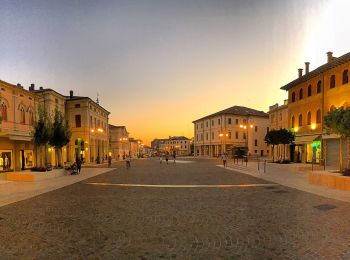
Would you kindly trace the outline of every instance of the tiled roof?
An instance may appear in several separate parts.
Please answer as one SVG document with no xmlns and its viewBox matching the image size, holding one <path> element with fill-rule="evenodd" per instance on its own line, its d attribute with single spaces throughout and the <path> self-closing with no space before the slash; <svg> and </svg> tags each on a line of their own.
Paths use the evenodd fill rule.
<svg viewBox="0 0 350 260">
<path fill-rule="evenodd" d="M 228 108 L 210 115 L 203 117 L 194 121 L 193 122 L 193 123 L 198 121 L 216 116 L 221 115 L 232 115 L 249 116 L 266 117 L 268 118 L 269 117 L 267 113 L 253 109 L 242 106 L 235 106 Z"/>
<path fill-rule="evenodd" d="M 320 74 L 340 65 L 350 61 L 350 52 L 349 52 L 337 58 L 333 57 L 332 61 L 326 63 L 312 71 L 308 72 L 310 73 L 305 74 L 301 77 L 296 79 L 285 85 L 280 88 L 283 90 L 289 90 L 289 89 L 310 79 L 319 75 Z"/>
<path fill-rule="evenodd" d="M 187 137 L 183 136 L 174 136 L 172 137 L 171 137 L 168 139 L 165 140 L 189 140 Z"/>
</svg>

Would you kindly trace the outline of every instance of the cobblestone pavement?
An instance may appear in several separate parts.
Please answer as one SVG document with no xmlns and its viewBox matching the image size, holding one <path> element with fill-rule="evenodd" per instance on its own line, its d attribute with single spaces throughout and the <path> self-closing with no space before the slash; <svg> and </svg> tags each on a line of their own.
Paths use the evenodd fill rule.
<svg viewBox="0 0 350 260">
<path fill-rule="evenodd" d="M 123 163 L 114 164 L 115 170 L 83 181 L 30 199 L 5 206 L 0 208 L 0 258 L 53 259 L 214 259 L 222 258 L 227 259 L 350 259 L 350 204 L 325 198 L 277 185 L 271 186 L 217 188 L 210 187 L 196 188 L 126 187 L 102 185 L 89 185 L 89 183 L 162 184 L 196 184 L 200 185 L 213 184 L 263 184 L 268 182 L 249 176 L 216 167 L 217 162 L 213 160 L 199 160 L 186 164 L 161 164 L 155 159 L 133 161 L 130 169 L 126 170 Z"/>
</svg>

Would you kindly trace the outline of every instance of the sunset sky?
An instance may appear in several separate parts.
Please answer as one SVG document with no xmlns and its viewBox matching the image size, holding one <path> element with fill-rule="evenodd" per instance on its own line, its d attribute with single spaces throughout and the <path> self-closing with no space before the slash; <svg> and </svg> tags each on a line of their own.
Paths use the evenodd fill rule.
<svg viewBox="0 0 350 260">
<path fill-rule="evenodd" d="M 180 0 L 138 1 L 131 0 L 121 1 L 34 1 L 0 0 L 0 79 L 14 84 L 19 83 L 27 87 L 32 83 L 68 94 L 71 88 L 76 95 L 88 96 L 95 100 L 98 92 L 101 105 L 111 112 L 110 124 L 125 125 L 133 137 L 140 138 L 149 143 L 154 137 L 162 138 L 174 135 L 193 136 L 192 121 L 208 114 L 235 105 L 241 105 L 265 111 L 274 103 L 282 103 L 287 94 L 278 88 L 296 78 L 298 67 L 304 68 L 304 61 L 310 61 L 310 71 L 326 62 L 326 51 L 333 51 L 335 57 L 350 52 L 350 40 L 348 14 L 350 7 L 350 1 L 333 0 L 287 1 L 279 0 L 233 1 L 185 1 Z"/>
</svg>

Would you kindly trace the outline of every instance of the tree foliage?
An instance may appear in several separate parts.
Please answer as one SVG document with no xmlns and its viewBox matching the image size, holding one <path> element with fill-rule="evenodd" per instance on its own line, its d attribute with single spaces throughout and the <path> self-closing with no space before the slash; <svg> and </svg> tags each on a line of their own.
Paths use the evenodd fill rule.
<svg viewBox="0 0 350 260">
<path fill-rule="evenodd" d="M 283 144 L 284 146 L 284 158 L 285 156 L 285 145 L 294 143 L 295 138 L 294 133 L 287 129 L 280 129 L 278 130 L 271 130 L 266 134 L 264 139 L 267 144 L 272 145 L 273 160 L 274 162 L 274 146 L 276 145 Z"/>
<path fill-rule="evenodd" d="M 54 119 L 52 126 L 52 135 L 49 141 L 49 144 L 54 147 L 59 149 L 69 143 L 72 134 L 67 120 L 63 117 L 63 115 L 60 111 L 56 110 L 55 112 Z"/>
</svg>

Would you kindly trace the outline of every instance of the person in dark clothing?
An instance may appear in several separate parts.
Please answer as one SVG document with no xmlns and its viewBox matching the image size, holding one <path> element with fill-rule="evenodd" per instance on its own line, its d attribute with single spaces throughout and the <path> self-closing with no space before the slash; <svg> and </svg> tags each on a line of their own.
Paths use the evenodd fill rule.
<svg viewBox="0 0 350 260">
<path fill-rule="evenodd" d="M 78 174 L 80 174 L 81 170 L 82 161 L 79 157 L 76 162 L 77 166 Z"/>
</svg>

